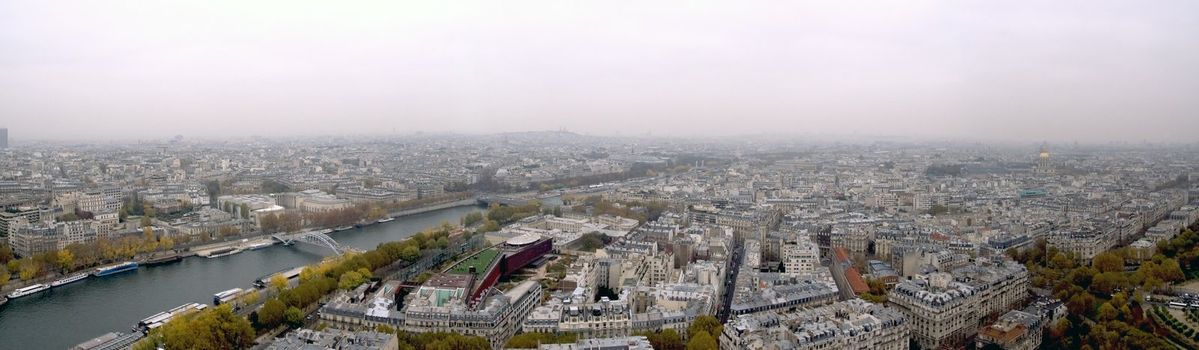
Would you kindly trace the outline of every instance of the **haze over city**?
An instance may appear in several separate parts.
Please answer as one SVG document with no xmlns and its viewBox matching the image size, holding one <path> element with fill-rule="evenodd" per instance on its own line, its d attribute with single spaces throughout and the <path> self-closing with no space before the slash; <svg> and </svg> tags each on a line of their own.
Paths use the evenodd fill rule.
<svg viewBox="0 0 1199 350">
<path fill-rule="evenodd" d="M 866 3 L 833 1 L 808 3 L 699 1 L 686 3 L 521 1 L 517 2 L 435 2 L 389 1 L 328 4 L 314 1 L 206 2 L 70 1 L 7 1 L 0 4 L 0 127 L 8 127 L 12 140 L 87 140 L 192 137 L 325 135 L 430 132 L 480 133 L 562 129 L 593 135 L 724 136 L 767 133 L 785 135 L 869 135 L 1027 142 L 1184 142 L 1199 125 L 1199 64 L 1199 3 L 1186 1 L 1138 2 L 1127 1 Z"/>
</svg>

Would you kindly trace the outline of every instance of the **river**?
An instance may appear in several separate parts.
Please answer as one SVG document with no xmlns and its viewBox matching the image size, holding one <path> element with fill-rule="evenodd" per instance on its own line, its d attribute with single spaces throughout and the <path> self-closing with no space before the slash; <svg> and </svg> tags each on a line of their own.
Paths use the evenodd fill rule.
<svg viewBox="0 0 1199 350">
<path fill-rule="evenodd" d="M 0 309 L 0 349 L 64 349 L 111 331 L 128 332 L 136 322 L 153 314 L 190 302 L 211 304 L 213 293 L 237 287 L 246 288 L 256 279 L 270 273 L 319 261 L 332 252 L 327 249 L 300 243 L 293 246 L 276 246 L 214 259 L 193 257 L 174 264 L 141 268 L 134 272 L 98 278 L 94 277 L 34 295 L 12 300 Z M 372 249 L 380 243 L 400 240 L 445 221 L 456 223 L 466 214 L 482 210 L 477 207 L 457 207 L 398 218 L 394 221 L 331 234 L 341 245 L 366 250 Z"/>
</svg>

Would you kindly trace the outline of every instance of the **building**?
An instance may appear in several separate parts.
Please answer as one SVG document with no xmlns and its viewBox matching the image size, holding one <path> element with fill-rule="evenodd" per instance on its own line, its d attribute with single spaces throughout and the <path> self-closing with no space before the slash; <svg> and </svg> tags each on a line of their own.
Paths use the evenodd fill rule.
<svg viewBox="0 0 1199 350">
<path fill-rule="evenodd" d="M 365 327 L 372 328 L 382 325 L 393 327 L 399 326 L 403 321 L 402 313 L 396 308 L 396 294 L 402 284 L 398 281 L 389 281 L 380 285 L 373 283 L 364 284 L 350 291 L 340 293 L 333 297 L 331 301 L 320 308 L 320 316 L 322 320 L 340 327 L 348 328 Z"/>
<path fill-rule="evenodd" d="M 822 307 L 792 311 L 738 316 L 726 323 L 718 340 L 722 349 L 794 349 L 798 350 L 867 349 L 899 350 L 908 349 L 910 336 L 909 321 L 902 313 L 892 308 L 866 302 L 859 298 Z"/>
<path fill-rule="evenodd" d="M 789 275 L 799 275 L 808 274 L 815 272 L 820 263 L 819 247 L 805 236 L 800 235 L 797 240 L 783 244 L 781 251 L 781 257 L 784 268 L 784 272 Z"/>
<path fill-rule="evenodd" d="M 965 284 L 953 281 L 952 276 L 946 273 L 935 273 L 926 276 L 926 279 L 905 280 L 897 285 L 889 294 L 889 303 L 903 312 L 910 324 L 912 337 L 921 348 L 930 349 L 959 346 L 977 333 L 980 314 L 978 309 L 979 301 L 975 289 Z"/>
<path fill-rule="evenodd" d="M 409 295 L 402 312 L 404 321 L 400 327 L 401 330 L 418 333 L 435 332 L 449 332 L 471 336 L 478 336 L 487 339 L 493 348 L 500 348 L 521 328 L 521 324 L 541 299 L 541 285 L 535 281 L 525 281 L 505 292 L 494 291 L 473 307 L 467 304 L 467 300 L 463 299 L 465 291 L 452 289 L 448 292 L 442 288 L 421 289 Z"/>
<path fill-rule="evenodd" d="M 108 224 L 95 220 L 80 220 L 67 222 L 44 222 L 31 225 L 19 225 L 7 239 L 15 255 L 26 257 L 62 249 L 71 244 L 81 244 L 93 242 L 98 238 L 96 226 L 104 226 Z"/>
<path fill-rule="evenodd" d="M 730 314 L 735 315 L 749 314 L 781 309 L 812 307 L 830 304 L 837 301 L 839 295 L 836 287 L 817 281 L 800 281 L 799 283 L 770 286 L 765 288 L 746 291 L 738 290 L 734 297 L 730 307 Z"/>
<path fill-rule="evenodd" d="M 562 344 L 543 344 L 538 347 L 539 350 L 590 350 L 594 349 L 613 350 L 654 350 L 647 337 L 641 336 L 628 336 L 625 337 L 582 339 L 574 343 Z"/>
<path fill-rule="evenodd" d="M 500 244 L 482 251 L 457 263 L 449 269 L 448 274 L 468 275 L 468 302 L 472 304 L 478 302 L 485 292 L 495 285 L 501 277 L 510 275 L 520 269 L 542 258 L 552 250 L 552 242 L 535 234 L 527 234 L 512 238 Z"/>
<path fill-rule="evenodd" d="M 835 246 L 832 250 L 832 257 L 829 269 L 835 282 L 840 294 L 841 300 L 848 300 L 869 291 L 869 287 L 862 275 L 853 264 L 848 254 L 844 248 Z"/>
<path fill-rule="evenodd" d="M 0 238 L 9 237 L 19 226 L 37 224 L 52 217 L 48 210 L 42 208 L 27 206 L 18 206 L 16 207 L 10 207 L 3 211 L 0 211 Z"/>
<path fill-rule="evenodd" d="M 1050 153 L 1048 149 L 1046 144 L 1043 144 L 1040 149 L 1038 157 L 1038 164 L 1034 167 L 1033 172 L 1040 175 L 1050 175 L 1054 174 L 1055 170 L 1051 162 L 1050 157 Z"/>
<path fill-rule="evenodd" d="M 976 295 L 979 300 L 978 304 L 980 318 L 991 319 L 1020 306 L 1029 297 L 1028 290 L 1028 273 L 1025 266 L 1016 262 L 1006 259 L 995 261 L 981 260 L 976 264 L 970 265 L 952 270 L 955 281 L 963 283 L 972 287 L 977 291 Z"/>
<path fill-rule="evenodd" d="M 290 209 L 297 209 L 303 212 L 316 212 L 314 213 L 326 212 L 344 209 L 352 207 L 353 203 L 349 200 L 340 198 L 317 189 L 310 189 L 295 193 L 288 193 L 277 195 L 277 204 Z"/>
<path fill-rule="evenodd" d="M 1037 315 L 1022 311 L 1013 310 L 1004 314 L 996 323 L 986 326 L 979 331 L 976 343 L 977 349 L 985 349 L 993 347 L 1010 350 L 1034 350 L 1038 348 L 1042 339 L 1042 319 Z"/>
<path fill-rule="evenodd" d="M 284 337 L 276 339 L 264 349 L 271 350 L 313 350 L 317 349 L 326 350 L 388 350 L 399 349 L 399 338 L 393 334 L 370 331 L 347 331 L 334 329 L 330 330 L 319 331 L 308 329 L 300 329 L 293 332 L 288 332 Z"/>
</svg>

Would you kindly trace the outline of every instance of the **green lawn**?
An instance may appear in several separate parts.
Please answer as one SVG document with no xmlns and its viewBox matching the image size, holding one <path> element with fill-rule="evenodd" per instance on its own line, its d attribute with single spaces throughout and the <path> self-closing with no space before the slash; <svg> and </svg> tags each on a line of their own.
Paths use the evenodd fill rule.
<svg viewBox="0 0 1199 350">
<path fill-rule="evenodd" d="M 495 260 L 499 253 L 499 251 L 492 249 L 487 249 L 471 257 L 464 260 L 450 269 L 450 273 L 468 274 L 471 266 L 475 267 L 477 273 L 484 273 L 489 265 Z"/>
</svg>

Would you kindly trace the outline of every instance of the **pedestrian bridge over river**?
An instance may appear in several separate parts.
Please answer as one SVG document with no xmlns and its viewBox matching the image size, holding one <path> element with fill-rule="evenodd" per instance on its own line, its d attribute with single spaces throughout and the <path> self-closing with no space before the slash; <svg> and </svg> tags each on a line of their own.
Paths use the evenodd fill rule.
<svg viewBox="0 0 1199 350">
<path fill-rule="evenodd" d="M 322 230 L 318 231 L 307 231 L 289 234 L 274 234 L 270 236 L 284 245 L 291 245 L 297 242 L 308 244 L 331 249 L 337 255 L 343 255 L 348 249 L 344 247 L 327 234 L 332 230 Z"/>
</svg>

